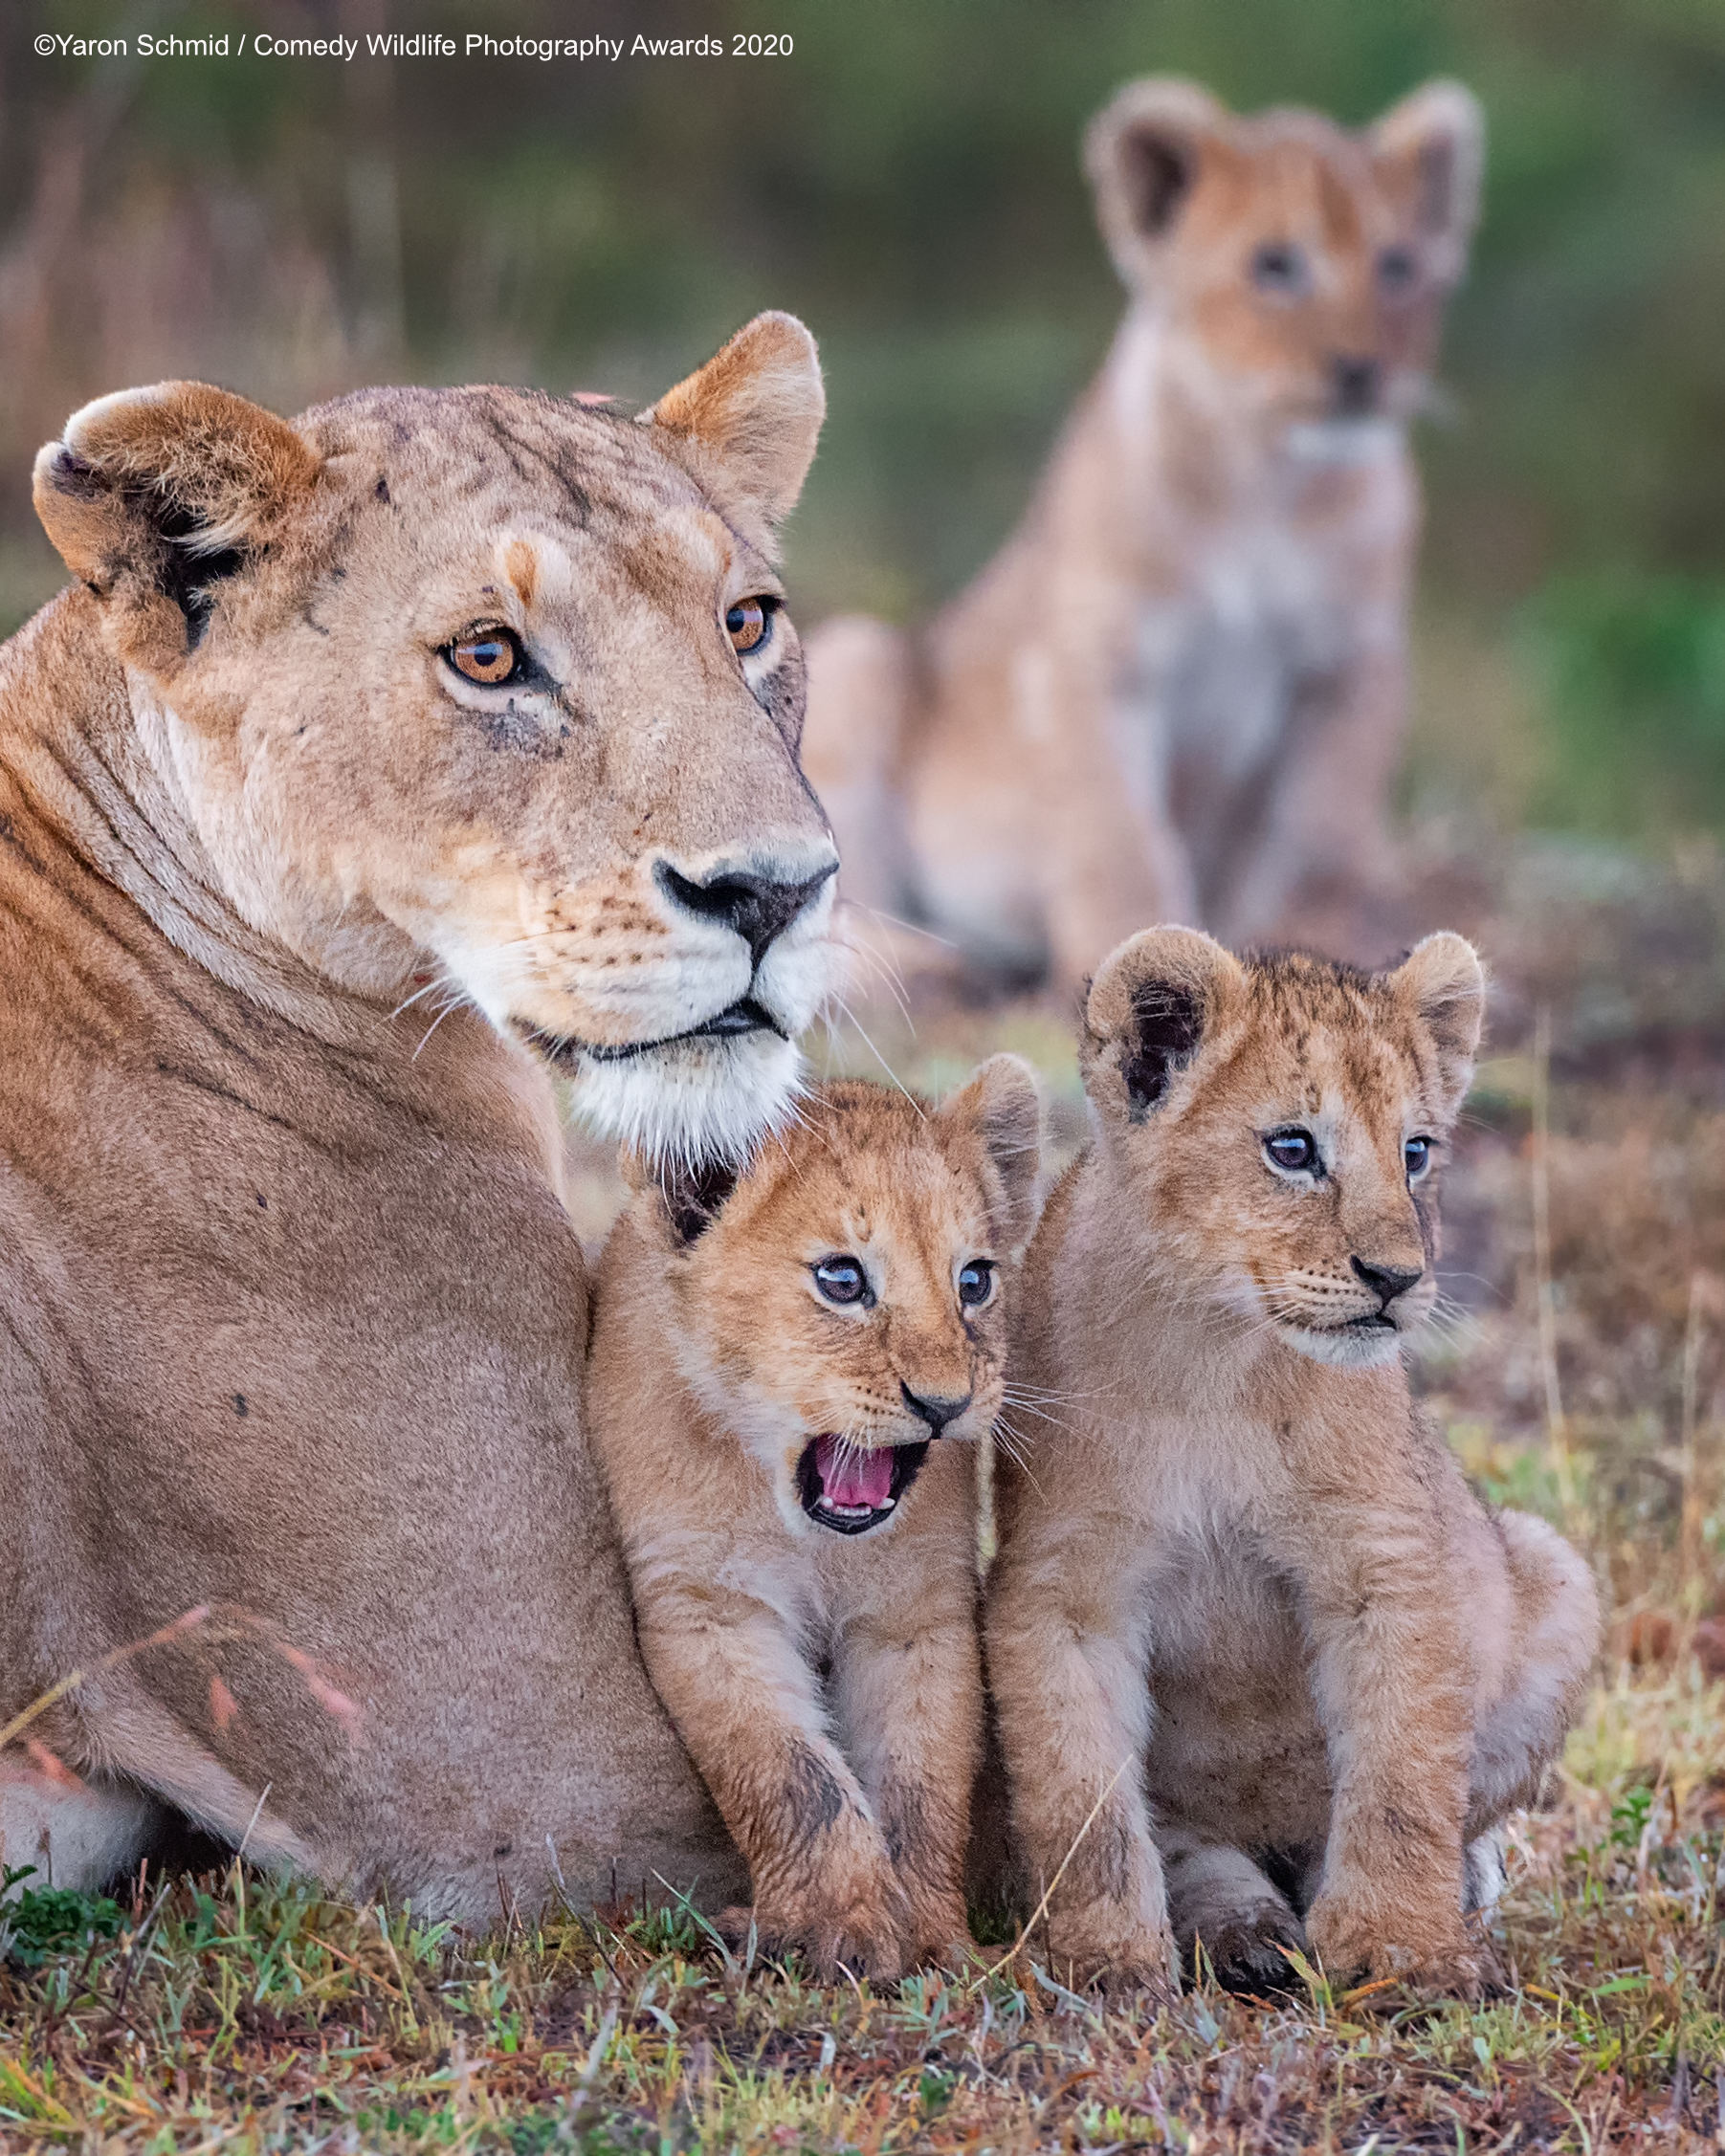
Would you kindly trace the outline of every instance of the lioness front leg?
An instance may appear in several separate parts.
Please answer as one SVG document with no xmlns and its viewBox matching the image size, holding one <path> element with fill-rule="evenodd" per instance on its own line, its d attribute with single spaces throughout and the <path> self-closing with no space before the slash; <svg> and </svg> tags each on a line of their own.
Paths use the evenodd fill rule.
<svg viewBox="0 0 1725 2156">
<path fill-rule="evenodd" d="M 1315 1658 L 1313 1680 L 1334 1781 L 1331 1822 L 1319 1886 L 1306 1919 L 1307 1935 L 1332 1976 L 1403 1977 L 1435 1989 L 1475 1991 L 1482 1979 L 1482 1960 L 1463 1923 L 1463 1836 L 1472 1739 L 1471 1659 L 1451 1579 L 1445 1578 L 1442 1522 L 1417 1501 L 1396 1516 L 1352 1517 L 1333 1493 L 1301 1561 Z"/>
<path fill-rule="evenodd" d="M 694 1593 L 668 1600 L 661 1593 L 642 1615 L 640 1640 L 652 1678 L 751 1870 L 756 1935 L 769 1950 L 799 1949 L 821 1978 L 831 1980 L 843 1966 L 853 1973 L 892 1978 L 901 1973 L 906 1907 L 890 1855 L 861 1785 L 826 1732 L 811 1670 L 773 1611 L 737 1599 L 723 1615 L 715 1614 L 713 1595 Z M 750 1912 L 737 1912 L 736 1928 L 746 1926 Z"/>
<path fill-rule="evenodd" d="M 1145 1649 L 1125 1599 L 1073 1599 L 1062 1590 L 1085 1576 L 1082 1555 L 1073 1550 L 1033 1563 L 1023 1548 L 1003 1556 L 991 1590 L 986 1623 L 987 1663 L 1012 1796 L 1012 1815 L 1031 1897 L 1047 1897 L 1048 1942 L 1053 1959 L 1085 1980 L 1167 1991 L 1175 1988 L 1175 1959 L 1161 1866 L 1151 1834 L 1141 1777 L 1150 1716 Z"/>
<path fill-rule="evenodd" d="M 969 1834 L 970 1798 L 982 1749 L 983 1684 L 968 1567 L 961 1583 L 967 1592 L 932 1611 L 922 1597 L 891 1617 L 882 1613 L 848 1628 L 831 1674 L 833 1700 L 909 1904 L 908 1958 L 960 1967 L 974 1951 L 964 1899 L 964 1865 Z"/>
</svg>

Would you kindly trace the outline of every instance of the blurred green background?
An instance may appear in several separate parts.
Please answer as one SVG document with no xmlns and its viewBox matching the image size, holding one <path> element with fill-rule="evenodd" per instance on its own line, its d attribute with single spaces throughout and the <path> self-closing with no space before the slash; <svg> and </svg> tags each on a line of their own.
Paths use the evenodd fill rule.
<svg viewBox="0 0 1725 2156">
<path fill-rule="evenodd" d="M 1659 843 L 1725 824 L 1725 0 L 735 0 L 735 5 L 543 0 L 34 0 L 0 50 L 0 619 L 9 628 L 57 582 L 27 508 L 30 455 L 84 397 L 173 372 L 208 376 L 289 409 L 368 379 L 506 379 L 650 397 L 763 305 L 798 311 L 821 338 L 832 400 L 829 435 L 789 539 L 794 596 L 806 623 L 841 605 L 915 617 L 960 585 L 1009 528 L 1062 414 L 1103 353 L 1122 301 L 1094 229 L 1074 149 L 1083 120 L 1124 77 L 1161 69 L 1199 76 L 1232 103 L 1310 102 L 1360 122 L 1430 74 L 1457 74 L 1482 96 L 1492 125 L 1485 223 L 1447 343 L 1448 416 L 1421 432 L 1429 496 L 1409 801 L 1463 825 L 1540 826 Z M 789 33 L 790 58 L 361 60 L 139 58 L 139 33 L 299 35 L 394 31 L 622 36 Z M 132 56 L 102 61 L 33 55 L 37 31 L 127 36 Z"/>
</svg>

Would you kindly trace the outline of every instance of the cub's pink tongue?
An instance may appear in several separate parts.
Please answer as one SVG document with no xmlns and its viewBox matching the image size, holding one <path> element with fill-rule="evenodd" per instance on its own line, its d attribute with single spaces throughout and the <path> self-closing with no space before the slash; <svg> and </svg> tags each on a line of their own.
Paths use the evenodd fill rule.
<svg viewBox="0 0 1725 2156">
<path fill-rule="evenodd" d="M 844 1445 L 841 1440 L 829 1434 L 816 1440 L 815 1462 L 827 1503 L 835 1507 L 876 1510 L 890 1502 L 893 1466 L 890 1447 L 861 1451 Z"/>
</svg>

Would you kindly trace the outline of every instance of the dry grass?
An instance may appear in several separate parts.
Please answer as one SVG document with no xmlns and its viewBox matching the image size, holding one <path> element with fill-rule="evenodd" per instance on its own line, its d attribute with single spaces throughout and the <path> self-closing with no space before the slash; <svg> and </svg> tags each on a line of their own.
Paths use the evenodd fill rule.
<svg viewBox="0 0 1725 2156">
<path fill-rule="evenodd" d="M 42 1961 L 0 1977 L 0 2140 L 100 2148 L 911 2149 L 1569 2149 L 1715 2147 L 1720 2123 L 1721 1980 L 1717 1915 L 1722 1700 L 1686 1676 L 1602 1689 L 1555 1812 L 1528 1824 L 1499 1926 L 1515 1990 L 1477 2008 L 1310 1988 L 1301 2002 L 1272 2009 L 1200 1989 L 1156 2017 L 1075 1998 L 1042 1981 L 1033 1958 L 967 1981 L 924 1976 L 894 1993 L 813 1988 L 790 1972 L 729 1959 L 688 1915 L 564 1921 L 478 1942 L 240 1875 L 150 1882 Z"/>
<path fill-rule="evenodd" d="M 1071 1997 L 1042 1977 L 1034 1946 L 992 1974 L 828 1990 L 730 1958 L 689 1913 L 562 1920 L 476 1941 L 238 1872 L 142 1881 L 107 1906 L 30 1902 L 0 1981 L 0 2145 L 113 2149 L 1050 2149 L 1594 2151 L 1725 2148 L 1725 1976 L 1718 1903 L 1725 1841 L 1725 1689 L 1703 1673 L 1725 1633 L 1725 1503 L 1718 1467 L 1725 1401 L 1725 984 L 1718 958 L 1725 880 L 1709 858 L 1652 874 L 1585 857 L 1522 857 L 1478 873 L 1472 916 L 1501 979 L 1495 1038 L 1448 1193 L 1451 1316 L 1426 1356 L 1421 1381 L 1470 1469 L 1490 1492 L 1559 1517 L 1596 1554 L 1611 1613 L 1606 1665 L 1547 1811 L 1523 1825 L 1496 1925 L 1513 1990 L 1480 2006 L 1421 2002 L 1391 1990 L 1334 1996 L 1316 1976 L 1296 2002 L 1268 2007 L 1200 1990 L 1159 2016 Z M 937 1090 L 995 1046 L 1016 1046 L 1049 1072 L 1064 1145 L 1082 1124 L 1061 1015 L 1028 1006 L 869 1025 L 900 1076 Z M 1551 1014 L 1549 1357 L 1542 1355 L 1533 1225 L 1534 1019 Z M 1556 1473 L 1546 1421 L 1554 1377 L 1572 1453 L 1567 1479 Z M 583 1186 L 584 1224 L 602 1232 L 610 1187 L 600 1163 Z M 832 1060 L 864 1069 L 873 1052 L 847 1033 Z"/>
</svg>

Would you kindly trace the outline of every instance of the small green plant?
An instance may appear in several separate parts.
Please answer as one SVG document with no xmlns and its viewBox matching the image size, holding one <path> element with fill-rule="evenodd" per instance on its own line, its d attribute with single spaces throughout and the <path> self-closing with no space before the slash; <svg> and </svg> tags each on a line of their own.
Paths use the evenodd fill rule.
<svg viewBox="0 0 1725 2156">
<path fill-rule="evenodd" d="M 0 1868 L 0 1898 L 22 1886 L 16 1899 L 0 1906 L 0 1958 L 21 1969 L 36 1969 L 52 1956 L 80 1948 L 93 1937 L 100 1939 L 115 1937 L 122 1924 L 122 1911 L 113 1900 L 53 1887 L 30 1888 L 21 1883 L 38 1873 L 35 1866 Z"/>
<path fill-rule="evenodd" d="M 1613 1805 L 1610 1817 L 1609 1841 L 1613 1847 L 1629 1850 L 1638 1849 L 1651 1814 L 1655 1795 L 1653 1788 L 1643 1785 L 1631 1789 Z"/>
</svg>

